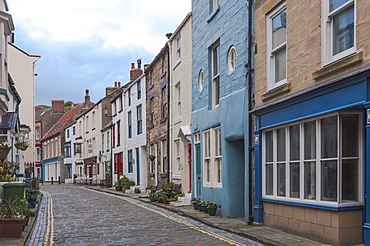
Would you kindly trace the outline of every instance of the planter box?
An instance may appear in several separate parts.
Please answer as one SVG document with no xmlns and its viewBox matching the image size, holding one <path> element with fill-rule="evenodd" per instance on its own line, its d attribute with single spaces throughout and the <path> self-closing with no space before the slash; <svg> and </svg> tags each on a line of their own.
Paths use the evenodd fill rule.
<svg viewBox="0 0 370 246">
<path fill-rule="evenodd" d="M 23 218 L 0 218 L 0 238 L 17 238 L 21 237 L 21 236 L 23 229 L 24 224 L 26 219 L 26 216 L 21 217 Z"/>
</svg>

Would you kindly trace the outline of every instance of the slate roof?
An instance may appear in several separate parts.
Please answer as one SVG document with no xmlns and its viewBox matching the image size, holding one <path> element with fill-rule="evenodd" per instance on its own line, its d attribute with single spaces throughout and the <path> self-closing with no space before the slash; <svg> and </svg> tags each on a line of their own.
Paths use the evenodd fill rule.
<svg viewBox="0 0 370 246">
<path fill-rule="evenodd" d="M 2 123 L 0 127 L 0 129 L 11 129 L 16 127 L 18 119 L 18 113 L 16 112 L 7 112 L 7 114 L 3 115 L 2 118 Z"/>
<path fill-rule="evenodd" d="M 41 140 L 42 141 L 47 139 L 53 136 L 59 134 L 63 129 L 64 131 L 64 126 L 73 119 L 73 115 L 74 117 L 80 110 L 84 105 L 84 103 L 82 103 L 78 105 L 66 112 L 59 120 L 45 135 Z"/>
</svg>

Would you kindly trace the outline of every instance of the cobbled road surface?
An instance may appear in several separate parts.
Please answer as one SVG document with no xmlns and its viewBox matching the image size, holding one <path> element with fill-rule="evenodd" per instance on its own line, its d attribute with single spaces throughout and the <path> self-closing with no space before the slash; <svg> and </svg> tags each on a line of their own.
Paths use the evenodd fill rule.
<svg viewBox="0 0 370 246">
<path fill-rule="evenodd" d="M 64 185 L 42 185 L 41 190 L 44 195 L 43 206 L 48 206 L 47 216 L 40 216 L 40 220 L 44 219 L 36 225 L 40 232 L 34 234 L 31 245 L 218 245 L 262 245 L 249 239 L 227 232 L 210 227 L 186 217 L 181 216 L 169 211 L 150 204 L 133 199 L 92 190 L 80 186 Z"/>
</svg>

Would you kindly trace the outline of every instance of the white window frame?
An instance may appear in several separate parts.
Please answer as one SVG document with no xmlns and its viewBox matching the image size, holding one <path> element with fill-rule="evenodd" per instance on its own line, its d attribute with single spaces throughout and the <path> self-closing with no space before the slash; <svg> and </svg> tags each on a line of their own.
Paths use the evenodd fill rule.
<svg viewBox="0 0 370 246">
<path fill-rule="evenodd" d="M 210 8 L 211 13 L 212 13 L 217 10 L 217 9 L 219 5 L 219 0 L 210 0 L 211 7 Z"/>
<path fill-rule="evenodd" d="M 221 127 L 215 127 L 217 128 L 212 128 L 203 132 L 203 151 L 204 155 L 203 160 L 203 185 L 209 187 L 222 188 L 222 148 Z"/>
<path fill-rule="evenodd" d="M 181 117 L 181 86 L 180 82 L 176 84 L 175 88 L 176 94 L 175 92 L 176 100 L 175 98 L 176 102 L 176 120 L 179 120 Z"/>
<path fill-rule="evenodd" d="M 166 173 L 169 171 L 167 170 L 166 169 L 168 160 L 167 157 L 167 140 L 162 140 L 161 143 L 161 155 L 162 159 L 160 164 L 161 166 L 160 174 L 161 173 Z"/>
<path fill-rule="evenodd" d="M 330 6 L 329 8 L 330 1 L 322 1 L 322 36 L 321 34 L 322 40 L 322 46 L 321 44 L 322 50 L 321 52 L 322 56 L 322 61 L 323 67 L 331 63 L 343 58 L 356 52 L 356 0 L 349 0 L 334 10 L 330 12 Z M 334 30 L 333 23 L 333 18 L 338 14 L 347 9 L 353 7 L 354 9 L 354 31 L 353 35 L 354 42 L 354 46 L 343 51 L 333 56 L 333 34 Z"/>
<path fill-rule="evenodd" d="M 181 35 L 179 34 L 176 38 L 176 61 L 182 60 L 181 59 Z"/>
<path fill-rule="evenodd" d="M 202 69 L 199 74 L 198 85 L 199 83 L 199 92 L 203 92 L 202 91 L 204 87 L 204 73 Z"/>
<path fill-rule="evenodd" d="M 364 179 L 363 175 L 364 169 L 364 142 L 363 137 L 364 131 L 363 120 L 363 115 L 361 112 L 347 111 L 341 111 L 305 120 L 264 130 L 263 135 L 262 162 L 262 170 L 263 174 L 262 179 L 262 183 L 263 197 L 270 199 L 295 202 L 320 206 L 321 205 L 328 206 L 341 207 L 363 205 L 364 201 Z M 299 197 L 293 197 L 290 193 L 290 164 L 293 161 L 289 161 L 290 151 L 288 146 L 290 146 L 289 137 L 289 126 L 300 125 L 300 157 L 299 161 L 300 167 L 300 184 Z M 358 157 L 342 157 L 342 148 L 341 119 L 342 115 L 351 115 L 349 114 L 359 115 L 358 136 Z M 334 158 L 323 158 L 321 155 L 321 120 L 337 115 L 337 132 L 338 136 L 337 143 L 337 148 L 338 155 Z M 342 172 L 343 160 L 353 160 L 358 158 L 358 182 L 357 186 L 358 190 L 358 201 L 344 201 L 342 198 L 343 183 L 342 182 Z M 335 201 L 330 201 L 327 199 L 322 199 L 322 171 L 321 173 L 322 161 L 334 160 L 337 161 L 337 197 Z M 286 128 L 285 139 L 286 146 L 285 153 L 286 159 L 280 163 L 285 163 L 285 195 L 279 195 L 277 191 L 278 187 L 277 182 L 277 140 L 276 129 Z M 312 122 L 316 121 L 316 149 L 316 158 L 309 160 L 305 160 L 304 155 L 304 130 L 303 125 L 308 122 Z M 304 190 L 306 181 L 305 182 L 304 163 L 307 162 L 316 162 L 316 184 L 315 199 L 305 198 Z M 268 163 L 266 160 L 266 132 L 269 132 L 273 130 L 273 161 Z M 273 165 L 273 195 L 266 195 L 266 165 Z"/>
<path fill-rule="evenodd" d="M 232 46 L 229 51 L 228 56 L 228 64 L 229 72 L 231 73 L 235 70 L 237 58 L 237 54 L 236 49 L 234 46 Z"/>
<path fill-rule="evenodd" d="M 282 11 L 286 10 L 286 2 L 283 2 L 268 15 L 266 20 L 267 24 L 267 79 L 267 90 L 270 90 L 274 88 L 278 87 L 287 83 L 287 70 L 286 73 L 285 79 L 275 82 L 275 60 L 276 56 L 275 53 L 285 48 L 286 52 L 286 58 L 287 58 L 287 41 L 286 41 L 275 48 L 273 50 L 272 45 L 272 22 L 273 18 L 279 15 Z M 287 67 L 287 60 L 286 61 L 286 69 Z"/>
<path fill-rule="evenodd" d="M 211 61 L 212 87 L 212 100 L 211 98 L 212 104 L 212 108 L 214 108 L 218 107 L 220 99 L 220 44 L 218 41 L 211 49 Z"/>
<path fill-rule="evenodd" d="M 178 177 L 176 178 L 181 178 L 181 161 L 180 154 L 181 156 L 180 152 L 181 154 L 180 146 L 181 148 L 180 140 L 175 140 L 175 168 L 174 172 L 175 174 L 174 176 Z"/>
</svg>

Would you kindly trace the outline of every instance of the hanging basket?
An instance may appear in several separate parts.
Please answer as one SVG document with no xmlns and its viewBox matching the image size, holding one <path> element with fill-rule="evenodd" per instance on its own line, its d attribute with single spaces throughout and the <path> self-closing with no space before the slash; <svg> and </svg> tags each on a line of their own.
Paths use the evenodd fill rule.
<svg viewBox="0 0 370 246">
<path fill-rule="evenodd" d="M 15 146 L 16 148 L 21 150 L 24 151 L 29 147 L 27 146 L 26 146 L 19 144 L 16 143 Z"/>
<path fill-rule="evenodd" d="M 11 148 L 0 148 L 0 160 L 3 161 L 5 160 Z"/>
</svg>

